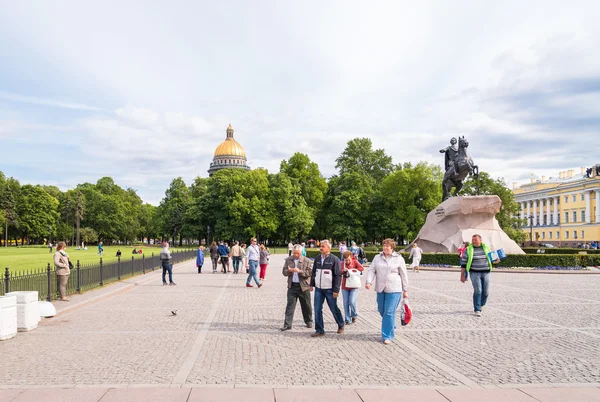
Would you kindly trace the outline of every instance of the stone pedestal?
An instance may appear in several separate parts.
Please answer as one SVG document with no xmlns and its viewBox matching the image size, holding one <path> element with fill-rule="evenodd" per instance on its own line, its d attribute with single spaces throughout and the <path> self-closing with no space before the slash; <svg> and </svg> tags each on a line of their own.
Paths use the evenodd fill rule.
<svg viewBox="0 0 600 402">
<path fill-rule="evenodd" d="M 38 304 L 38 291 L 21 291 L 8 293 L 7 296 L 16 296 L 17 305 L 16 303 L 17 311 L 17 327 L 18 331 L 25 332 L 30 331 L 37 328 L 40 318 L 40 314 Z"/>
<path fill-rule="evenodd" d="M 524 254 L 523 250 L 501 229 L 495 216 L 500 211 L 501 203 L 499 196 L 465 196 L 449 198 L 428 214 L 426 221 L 415 240 L 419 247 L 425 252 L 455 253 L 464 241 L 471 241 L 473 234 L 480 234 L 483 241 L 493 250 L 504 249 L 506 254 Z"/>
<path fill-rule="evenodd" d="M 17 331 L 17 301 L 15 296 L 0 296 L 0 340 L 6 340 L 12 338 L 16 335 Z"/>
</svg>

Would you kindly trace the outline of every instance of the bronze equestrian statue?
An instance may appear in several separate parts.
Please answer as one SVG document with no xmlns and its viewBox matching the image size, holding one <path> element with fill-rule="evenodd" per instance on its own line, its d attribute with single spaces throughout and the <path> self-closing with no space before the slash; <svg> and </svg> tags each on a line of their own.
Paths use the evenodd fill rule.
<svg viewBox="0 0 600 402">
<path fill-rule="evenodd" d="M 458 139 L 458 150 L 455 146 L 456 142 L 456 138 L 452 138 L 450 147 L 440 150 L 440 153 L 445 153 L 445 174 L 442 183 L 443 197 L 442 202 L 458 193 L 461 189 L 464 181 L 467 176 L 473 174 L 475 178 L 478 178 L 479 170 L 478 166 L 473 164 L 471 157 L 467 154 L 467 150 L 469 143 L 463 136 Z M 453 186 L 455 190 L 453 195 L 452 191 Z"/>
</svg>

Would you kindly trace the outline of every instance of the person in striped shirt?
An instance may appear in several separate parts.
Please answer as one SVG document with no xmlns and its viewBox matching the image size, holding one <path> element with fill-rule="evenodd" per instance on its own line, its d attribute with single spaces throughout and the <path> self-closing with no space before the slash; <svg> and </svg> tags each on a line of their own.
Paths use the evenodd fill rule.
<svg viewBox="0 0 600 402">
<path fill-rule="evenodd" d="M 490 275 L 494 264 L 498 264 L 500 261 L 499 259 L 492 261 L 490 258 L 490 249 L 482 240 L 480 235 L 476 234 L 472 236 L 472 241 L 461 258 L 461 282 L 465 283 L 467 274 L 470 274 L 472 283 L 474 290 L 473 296 L 474 312 L 475 316 L 481 317 L 482 309 L 486 304 L 489 295 Z"/>
</svg>

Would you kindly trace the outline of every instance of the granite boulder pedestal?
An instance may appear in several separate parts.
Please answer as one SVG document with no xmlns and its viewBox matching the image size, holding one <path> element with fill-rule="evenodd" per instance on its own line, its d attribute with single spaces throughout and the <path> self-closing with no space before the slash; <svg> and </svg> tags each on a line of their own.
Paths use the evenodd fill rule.
<svg viewBox="0 0 600 402">
<path fill-rule="evenodd" d="M 8 296 L 13 296 L 16 298 L 17 322 L 17 328 L 19 332 L 26 332 L 37 328 L 40 318 L 40 313 L 38 305 L 38 291 L 18 291 L 5 294 Z"/>
<path fill-rule="evenodd" d="M 503 249 L 506 254 L 525 254 L 523 250 L 503 231 L 495 217 L 500 211 L 502 202 L 497 195 L 488 196 L 461 196 L 449 198 L 428 214 L 426 222 L 414 241 L 425 252 L 455 253 L 465 240 L 471 242 L 473 234 L 480 234 L 483 241 L 493 250 Z M 406 249 L 409 251 L 412 244 Z"/>
<path fill-rule="evenodd" d="M 6 340 L 14 337 L 17 333 L 17 298 L 14 296 L 6 296 L 0 296 L 0 340 Z"/>
</svg>

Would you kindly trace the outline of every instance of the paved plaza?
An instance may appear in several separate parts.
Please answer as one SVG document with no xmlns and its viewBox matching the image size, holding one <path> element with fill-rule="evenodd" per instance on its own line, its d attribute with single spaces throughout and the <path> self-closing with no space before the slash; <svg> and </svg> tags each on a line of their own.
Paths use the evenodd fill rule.
<svg viewBox="0 0 600 402">
<path fill-rule="evenodd" d="M 298 304 L 292 331 L 281 332 L 286 300 L 286 279 L 281 274 L 284 256 L 276 255 L 272 257 L 263 288 L 245 288 L 246 275 L 213 274 L 207 265 L 199 276 L 192 261 L 177 265 L 174 272 L 175 287 L 162 287 L 159 274 L 155 272 L 73 298 L 71 303 L 56 304 L 64 310 L 53 318 L 43 320 L 37 329 L 0 343 L 0 401 L 43 400 L 59 394 L 54 400 L 100 401 L 127 400 L 169 400 L 180 401 L 232 399 L 263 400 L 317 400 L 334 397 L 350 400 L 394 400 L 401 396 L 430 401 L 487 400 L 600 400 L 600 275 L 493 274 L 490 299 L 481 319 L 472 315 L 471 283 L 461 284 L 458 272 L 409 272 L 410 299 L 415 317 L 408 327 L 398 327 L 395 343 L 385 347 L 380 341 L 380 321 L 373 292 L 361 288 L 358 299 L 359 320 L 339 336 L 327 306 L 324 313 L 327 336 L 311 339 L 312 330 L 304 327 Z"/>
</svg>

